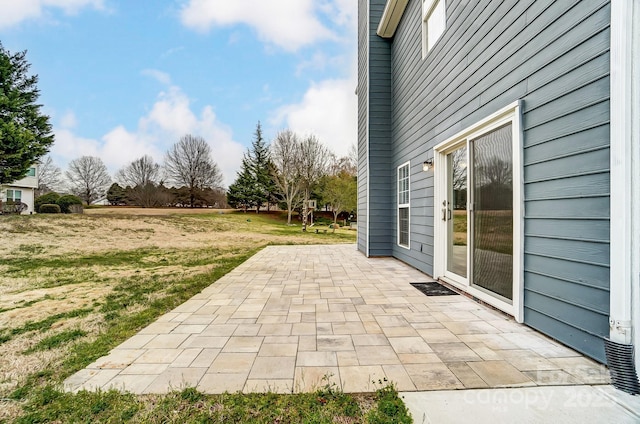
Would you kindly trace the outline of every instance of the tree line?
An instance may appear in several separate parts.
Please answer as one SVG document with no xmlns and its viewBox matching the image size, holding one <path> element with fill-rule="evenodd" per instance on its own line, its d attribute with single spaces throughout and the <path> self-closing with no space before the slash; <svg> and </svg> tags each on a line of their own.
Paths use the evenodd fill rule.
<svg viewBox="0 0 640 424">
<path fill-rule="evenodd" d="M 41 162 L 39 170 L 39 194 L 55 191 L 65 190 L 77 196 L 88 205 L 105 198 L 111 205 L 123 205 L 147 207 L 207 207 L 224 208 L 228 206 L 246 211 L 270 210 L 273 205 L 287 211 L 287 222 L 291 225 L 293 213 L 297 212 L 305 229 L 312 210 L 313 200 L 317 211 L 321 208 L 333 212 L 334 224 L 340 212 L 355 213 L 357 193 L 355 145 L 348 156 L 338 157 L 313 134 L 301 136 L 289 129 L 281 130 L 269 144 L 265 141 L 261 125 L 258 121 L 251 145 L 245 153 L 235 179 L 226 192 L 222 187 L 223 176 L 213 159 L 211 148 L 201 136 L 185 135 L 165 153 L 164 164 L 158 164 L 148 154 L 132 161 L 117 172 L 112 180 L 102 160 L 96 157 L 84 156 L 71 161 L 65 174 L 66 186 L 61 171 L 48 156 Z"/>
<path fill-rule="evenodd" d="M 355 213 L 357 198 L 357 188 L 356 175 L 357 171 L 355 145 L 348 156 L 338 157 L 332 152 L 313 134 L 301 136 L 289 129 L 280 131 L 269 146 L 264 139 L 260 123 L 258 123 L 251 146 L 244 155 L 241 167 L 233 184 L 229 186 L 227 201 L 232 207 L 245 210 L 254 209 L 258 214 L 262 207 L 269 208 L 271 204 L 276 204 L 287 211 L 287 223 L 291 224 L 293 212 L 298 211 L 302 219 L 303 230 L 306 228 L 310 212 L 311 200 L 315 200 L 316 208 L 323 206 L 334 213 L 334 224 L 340 212 Z"/>
<path fill-rule="evenodd" d="M 222 186 L 223 176 L 217 164 L 212 158 L 211 148 L 202 137 L 187 134 L 171 147 L 166 154 L 162 165 L 155 162 L 152 157 L 146 155 L 134 160 L 117 171 L 114 182 L 100 157 L 84 156 L 71 161 L 65 174 L 66 182 L 62 179 L 62 172 L 48 156 L 39 166 L 39 195 L 52 191 L 65 190 L 77 196 L 89 205 L 104 199 L 114 205 L 132 205 L 145 207 L 178 206 L 196 207 L 201 206 L 224 207 L 224 190 Z"/>
<path fill-rule="evenodd" d="M 334 212 L 334 222 L 341 211 L 351 212 L 356 209 L 355 154 L 338 158 L 313 135 L 300 136 L 289 130 L 280 131 L 270 145 L 263 139 L 261 124 L 257 124 L 254 140 L 244 156 L 236 179 L 227 192 L 222 188 L 223 177 L 218 165 L 213 161 L 211 148 L 203 138 L 187 134 L 169 149 L 161 166 L 149 156 L 142 156 L 120 169 L 112 180 L 103 161 L 99 157 L 83 156 L 71 161 L 63 175 L 62 170 L 46 155 L 54 141 L 50 118 L 41 111 L 42 105 L 38 104 L 37 75 L 29 75 L 30 64 L 26 61 L 26 52 L 11 53 L 0 44 L 0 186 L 23 178 L 34 163 L 39 162 L 39 182 L 38 195 L 59 191 L 75 195 L 89 205 L 106 198 L 110 203 L 152 207 L 156 206 L 225 207 L 227 202 L 234 207 L 258 212 L 264 207 L 279 206 L 287 211 L 289 224 L 294 211 L 300 212 L 305 228 L 312 199 L 319 205 L 325 205 Z"/>
</svg>

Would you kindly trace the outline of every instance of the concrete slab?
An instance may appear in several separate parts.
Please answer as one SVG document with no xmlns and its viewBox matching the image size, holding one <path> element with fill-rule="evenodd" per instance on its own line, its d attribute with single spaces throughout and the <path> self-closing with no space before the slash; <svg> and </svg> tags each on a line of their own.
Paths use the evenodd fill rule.
<svg viewBox="0 0 640 424">
<path fill-rule="evenodd" d="M 511 424 L 516 422 L 526 424 L 552 423 L 575 424 L 604 423 L 629 424 L 640 422 L 640 399 L 615 390 L 610 386 L 566 386 L 562 387 L 539 387 L 453 391 L 411 392 L 400 393 L 416 424 L 441 423 Z"/>
</svg>

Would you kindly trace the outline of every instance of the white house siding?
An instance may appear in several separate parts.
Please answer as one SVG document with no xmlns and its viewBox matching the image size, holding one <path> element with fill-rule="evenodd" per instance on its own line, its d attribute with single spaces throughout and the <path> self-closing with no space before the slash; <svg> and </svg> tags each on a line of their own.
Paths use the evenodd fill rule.
<svg viewBox="0 0 640 424">
<path fill-rule="evenodd" d="M 30 214 L 34 212 L 35 191 L 38 186 L 38 168 L 36 167 L 36 176 L 28 176 L 9 185 L 3 185 L 0 191 L 0 196 L 2 196 L 2 201 L 5 202 L 7 198 L 7 190 L 21 190 L 22 196 L 21 201 L 28 206 L 27 210 L 23 211 L 23 214 Z"/>
</svg>

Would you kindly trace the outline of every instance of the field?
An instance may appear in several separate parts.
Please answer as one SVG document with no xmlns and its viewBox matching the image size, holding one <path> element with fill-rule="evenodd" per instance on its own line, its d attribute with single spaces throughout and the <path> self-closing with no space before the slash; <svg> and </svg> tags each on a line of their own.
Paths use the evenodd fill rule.
<svg viewBox="0 0 640 424">
<path fill-rule="evenodd" d="M 97 421 L 168 422 L 201 421 L 196 417 L 216 417 L 222 413 L 222 421 L 276 422 L 283 417 L 296 421 L 295 410 L 307 408 L 308 396 L 205 396 L 191 389 L 165 396 L 138 397 L 114 392 L 71 395 L 60 391 L 60 383 L 68 376 L 103 355 L 159 316 L 177 306 L 213 282 L 268 244 L 355 243 L 355 231 L 343 230 L 302 233 L 299 225 L 287 226 L 279 214 L 230 213 L 208 210 L 163 210 L 102 208 L 87 210 L 84 215 L 0 216 L 0 231 L 3 235 L 0 245 L 0 396 L 0 421 L 34 422 L 47 421 Z M 364 422 L 362 404 L 375 411 L 376 396 L 353 397 L 337 393 L 331 388 L 324 388 L 331 407 L 322 409 L 330 422 L 336 417 L 355 417 L 343 422 Z M 229 410 L 244 402 L 246 411 L 252 411 L 252 403 L 273 405 L 282 415 L 258 415 L 242 415 L 230 420 Z M 180 412 L 169 420 L 166 408 Z M 393 391 L 386 387 L 378 395 Z"/>
<path fill-rule="evenodd" d="M 512 211 L 500 211 L 489 210 L 487 211 L 475 211 L 475 217 L 476 221 L 475 224 L 480 230 L 480 234 L 476 235 L 476 248 L 508 254 L 512 253 L 513 246 L 512 241 L 513 236 Z M 468 217 L 466 210 L 455 210 L 453 218 L 453 231 L 454 245 L 467 245 L 467 240 Z"/>
</svg>

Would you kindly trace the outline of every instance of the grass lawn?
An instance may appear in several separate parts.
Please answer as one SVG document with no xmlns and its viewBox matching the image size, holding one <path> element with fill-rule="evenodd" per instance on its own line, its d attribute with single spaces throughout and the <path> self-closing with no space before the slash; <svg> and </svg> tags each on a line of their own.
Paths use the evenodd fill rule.
<svg viewBox="0 0 640 424">
<path fill-rule="evenodd" d="M 356 232 L 347 230 L 324 231 L 301 233 L 300 225 L 287 226 L 280 215 L 229 213 L 214 211 L 115 209 L 89 209 L 85 215 L 0 216 L 0 232 L 4 235 L 0 247 L 0 408 L 0 422 L 302 422 L 410 422 L 405 409 L 392 386 L 381 383 L 376 394 L 348 395 L 327 386 L 315 393 L 294 395 L 258 394 L 204 395 L 191 388 L 165 395 L 138 396 L 116 392 L 70 394 L 61 391 L 61 383 L 65 378 L 88 365 L 153 321 L 199 292 L 268 244 L 319 244 L 355 242 Z"/>
<path fill-rule="evenodd" d="M 512 211 L 490 211 L 475 211 L 475 225 L 480 228 L 480 233 L 476 237 L 476 248 L 491 251 L 508 254 L 512 253 L 513 245 L 512 241 L 513 237 Z M 455 210 L 453 218 L 453 229 L 454 245 L 466 245 L 467 241 L 468 215 L 466 210 Z"/>
</svg>

